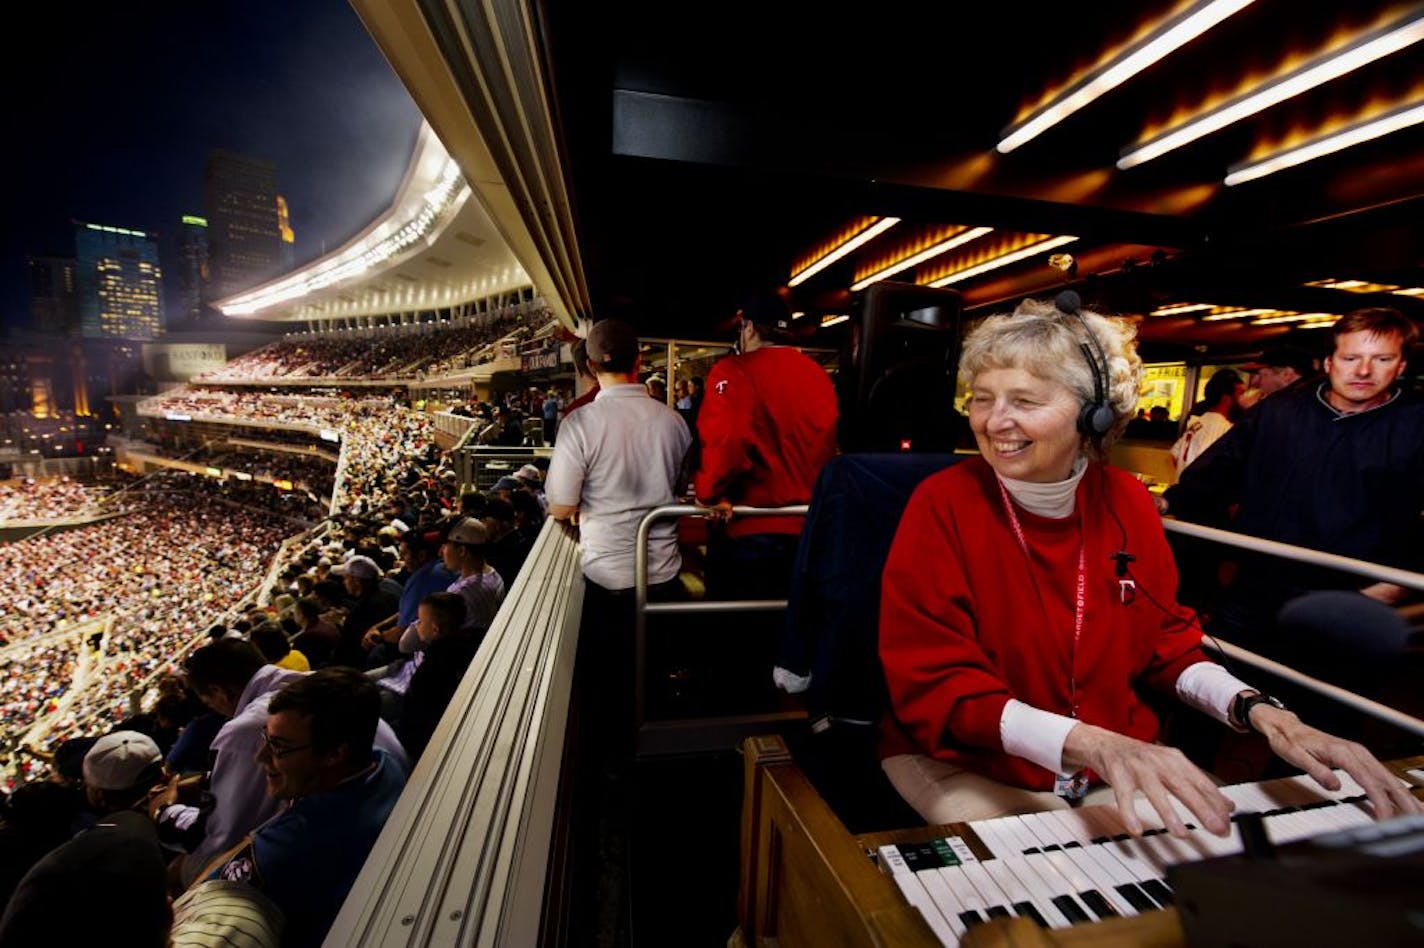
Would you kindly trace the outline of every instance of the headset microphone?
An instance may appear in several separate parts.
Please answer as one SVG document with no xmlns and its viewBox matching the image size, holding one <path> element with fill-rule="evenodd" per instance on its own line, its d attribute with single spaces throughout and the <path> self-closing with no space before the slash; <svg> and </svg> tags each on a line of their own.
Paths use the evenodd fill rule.
<svg viewBox="0 0 1424 948">
<path fill-rule="evenodd" d="M 1077 427 L 1082 434 L 1097 439 L 1108 433 L 1116 422 L 1116 415 L 1107 400 L 1105 374 L 1107 370 L 1107 359 L 1094 334 L 1081 313 L 1081 297 L 1075 291 L 1066 290 L 1059 293 L 1055 299 L 1055 307 L 1061 312 L 1077 319 L 1085 331 L 1088 342 L 1080 342 L 1079 346 L 1089 366 L 1092 375 L 1094 392 L 1092 401 L 1085 404 L 1080 412 Z M 1097 358 L 1093 357 L 1096 350 Z"/>
</svg>

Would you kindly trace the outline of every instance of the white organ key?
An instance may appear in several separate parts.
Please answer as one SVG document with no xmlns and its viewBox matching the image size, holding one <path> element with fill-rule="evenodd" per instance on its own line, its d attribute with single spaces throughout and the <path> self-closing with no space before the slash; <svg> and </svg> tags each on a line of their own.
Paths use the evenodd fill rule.
<svg viewBox="0 0 1424 948">
<path fill-rule="evenodd" d="M 994 857 L 999 858 L 1008 855 L 1018 854 L 1022 851 L 1014 846 L 1014 840 L 1005 834 L 1002 827 L 1003 818 L 997 818 L 970 823 L 971 828 Z"/>
<path fill-rule="evenodd" d="M 1113 885 L 1131 883 L 1136 881 L 1122 864 L 1108 853 L 1105 846 L 1089 842 L 1081 846 L 1066 850 L 1074 855 L 1075 860 L 1081 853 L 1084 858 L 1092 859 L 1106 875 Z"/>
<path fill-rule="evenodd" d="M 939 869 L 929 869 L 914 873 L 915 877 L 922 885 L 947 925 L 953 932 L 956 939 L 964 935 L 968 927 L 960 916 L 964 908 L 955 894 L 940 874 Z"/>
<path fill-rule="evenodd" d="M 1016 842 L 1016 855 L 1023 855 L 1027 849 L 1038 848 L 1042 845 L 1024 822 L 1023 817 L 1017 816 L 1005 817 L 1000 830 Z"/>
<path fill-rule="evenodd" d="M 1020 825 L 1037 841 L 1035 844 L 1039 849 L 1058 844 L 1053 828 L 1045 819 L 1045 813 L 1032 813 L 1019 816 Z"/>
<path fill-rule="evenodd" d="M 981 862 L 963 864 L 961 868 L 965 877 L 975 888 L 985 900 L 989 907 L 999 906 L 1013 913 L 1012 904 L 1007 895 L 987 872 Z"/>
<path fill-rule="evenodd" d="M 1139 849 L 1132 844 L 1136 841 L 1129 840 L 1125 841 L 1111 841 L 1100 848 L 1119 862 L 1134 878 L 1137 883 L 1163 879 L 1163 874 L 1159 868 L 1148 859 L 1144 858 Z"/>
<path fill-rule="evenodd" d="M 1267 812 L 1280 808 L 1260 787 L 1250 783 L 1221 787 L 1221 792 L 1237 804 L 1235 813 L 1256 812 Z"/>
<path fill-rule="evenodd" d="M 943 916 L 921 882 L 910 869 L 896 847 L 887 845 L 879 848 L 880 858 L 891 871 L 892 877 L 908 902 L 919 910 L 931 929 L 942 944 L 951 948 L 958 945 L 958 935 Z"/>
<path fill-rule="evenodd" d="M 1027 864 L 1024 856 L 1010 856 L 983 863 L 983 867 L 1015 904 L 1029 903 L 1050 927 L 1065 927 L 1069 925 L 1068 921 L 1051 902 L 1051 896 L 1036 874 Z"/>
<path fill-rule="evenodd" d="M 1053 843 L 1063 847 L 1073 843 L 1081 843 L 1085 841 L 1080 838 L 1072 821 L 1065 817 L 1073 811 L 1067 810 L 1049 810 L 1038 814 L 1038 820 L 1044 831 L 1051 839 Z"/>
<path fill-rule="evenodd" d="M 1169 838 L 1166 834 L 1131 838 L 1121 841 L 1117 844 L 1155 868 L 1157 877 L 1166 877 L 1166 866 L 1184 861 L 1182 854 L 1163 841 Z"/>
<path fill-rule="evenodd" d="M 1054 897 L 1061 897 L 1089 920 L 1095 919 L 1096 915 L 1076 897 L 1079 889 L 1061 872 L 1050 857 L 1054 857 L 1058 853 L 1040 853 L 1023 857 L 1037 873 Z M 1063 914 L 1072 921 L 1071 916 L 1065 908 Z"/>
<path fill-rule="evenodd" d="M 1060 831 L 1067 834 L 1067 839 L 1085 845 L 1089 844 L 1093 838 L 1102 834 L 1095 830 L 1090 818 L 1087 813 L 1097 807 L 1082 807 L 1077 809 L 1053 810 L 1047 815 L 1059 825 Z"/>
<path fill-rule="evenodd" d="M 1118 915 L 1128 916 L 1137 914 L 1136 910 L 1115 889 L 1116 882 L 1094 859 L 1085 853 L 1082 846 L 1046 854 L 1050 861 L 1069 882 L 1077 886 L 1076 892 L 1096 891 Z"/>
<path fill-rule="evenodd" d="M 1375 822 L 1371 812 L 1357 804 L 1347 804 L 1331 808 L 1331 814 L 1339 823 L 1341 828 L 1347 828 L 1359 826 Z"/>
<path fill-rule="evenodd" d="M 1012 857 L 1006 861 L 1012 869 L 1034 896 L 1032 902 L 1052 928 L 1068 927 L 1073 923 L 1053 902 L 1054 896 L 1061 894 L 1059 885 L 1067 885 L 1042 860 L 1042 854 Z M 1047 878 L 1040 870 L 1048 870 Z"/>
<path fill-rule="evenodd" d="M 989 907 L 988 903 L 974 886 L 965 876 L 960 866 L 953 867 L 940 867 L 936 871 L 954 894 L 956 899 L 962 907 L 960 911 L 973 910 L 981 913 Z"/>
</svg>

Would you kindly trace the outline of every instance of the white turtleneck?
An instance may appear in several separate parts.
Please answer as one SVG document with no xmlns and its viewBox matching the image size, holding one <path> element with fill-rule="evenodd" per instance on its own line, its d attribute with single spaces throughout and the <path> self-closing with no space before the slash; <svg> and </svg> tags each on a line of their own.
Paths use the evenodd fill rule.
<svg viewBox="0 0 1424 948">
<path fill-rule="evenodd" d="M 1087 468 L 1087 458 L 1079 456 L 1075 461 L 1072 473 L 1065 480 L 1048 483 L 1018 480 L 995 474 L 1016 504 L 1026 510 L 1040 516 L 1061 519 L 1073 514 L 1077 488 Z"/>
</svg>

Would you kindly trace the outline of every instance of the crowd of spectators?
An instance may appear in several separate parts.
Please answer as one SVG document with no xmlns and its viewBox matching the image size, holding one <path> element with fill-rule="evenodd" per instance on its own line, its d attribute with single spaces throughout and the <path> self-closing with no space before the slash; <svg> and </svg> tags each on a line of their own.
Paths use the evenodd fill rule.
<svg viewBox="0 0 1424 948">
<path fill-rule="evenodd" d="M 66 477 L 42 479 L 29 477 L 0 484 L 0 521 L 61 519 L 89 517 L 125 510 L 123 498 L 111 498 L 111 490 Z"/>
<path fill-rule="evenodd" d="M 137 685 L 169 662 L 222 612 L 243 597 L 265 573 L 275 547 L 293 528 L 261 513 L 212 504 L 196 495 L 146 490 L 131 491 L 135 505 L 128 516 L 61 532 L 56 531 L 0 546 L 0 578 L 8 592 L 0 614 L 0 648 L 46 637 L 46 644 L 7 650 L 2 659 L 6 704 L 0 746 L 12 750 L 38 717 L 53 709 L 72 684 L 75 649 L 99 643 L 74 643 L 54 634 L 95 619 L 112 619 L 101 665 L 49 726 L 51 745 L 102 721 L 115 722 L 128 713 L 128 698 Z"/>
<path fill-rule="evenodd" d="M 202 377 L 201 382 L 221 382 L 331 378 L 362 379 L 430 377 L 489 361 L 491 344 L 523 328 L 549 318 L 543 303 L 536 301 L 449 322 L 343 330 L 317 335 L 308 334 L 292 335 L 244 355 Z"/>
<path fill-rule="evenodd" d="M 434 450 L 432 423 L 426 415 L 403 408 L 392 396 L 355 398 L 283 396 L 249 392 L 238 393 L 208 389 L 179 389 L 144 401 L 139 411 L 156 416 L 178 413 L 197 419 L 243 424 L 254 420 L 339 432 L 346 452 L 345 466 L 337 487 L 336 507 L 360 514 L 389 500 L 392 482 L 408 457 Z"/>
<path fill-rule="evenodd" d="M 314 453 L 305 454 L 282 451 L 269 451 L 248 447 L 211 446 L 194 449 L 183 446 L 155 446 L 149 447 L 152 453 L 171 458 L 180 458 L 191 463 L 210 468 L 245 473 L 266 482 L 277 480 L 289 482 L 296 489 L 308 491 L 320 497 L 330 498 L 334 488 L 335 472 L 334 451 L 330 452 L 332 458 Z"/>
<path fill-rule="evenodd" d="M 334 516 L 305 491 L 277 491 L 262 482 L 168 470 L 150 474 L 124 492 L 131 515 L 0 546 L 0 576 L 10 594 L 0 610 L 0 761 L 8 790 L 26 791 L 53 776 L 88 787 L 91 818 L 117 799 L 143 816 L 155 760 L 166 760 L 168 774 L 202 773 L 212 767 L 208 747 L 222 731 L 228 713 L 191 688 L 180 671 L 192 650 L 209 641 L 243 638 L 300 682 L 331 675 L 300 700 L 274 689 L 262 765 L 268 792 L 315 818 L 360 769 L 371 753 L 359 739 L 338 773 L 301 775 L 332 785 L 315 792 L 300 780 L 281 784 L 310 758 L 289 758 L 281 748 L 303 734 L 322 741 L 310 709 L 363 681 L 379 681 L 381 715 L 407 744 L 413 765 L 474 655 L 505 591 L 514 583 L 542 522 L 542 470 L 530 464 L 489 494 L 461 493 L 450 459 L 437 448 L 429 419 L 391 396 L 259 394 L 192 387 L 146 400 L 139 413 L 156 418 L 174 414 L 219 424 L 316 432 L 341 453 L 339 465 L 319 464 L 338 478 Z M 250 874 L 252 861 L 271 860 L 283 837 L 254 833 L 252 849 L 213 871 L 249 899 L 255 889 L 283 909 L 292 935 L 294 896 L 287 881 L 311 884 L 316 867 L 278 884 L 274 873 Z M 38 877 L 23 872 L 47 851 L 56 856 L 83 840 L 99 846 L 98 837 L 82 833 L 68 844 L 73 827 L 38 847 L 0 883 L 21 881 L 16 904 L 31 898 Z M 403 780 L 404 760 L 383 751 L 377 739 L 376 773 L 395 768 L 361 839 L 368 846 Z M 123 787 L 87 783 L 90 757 L 101 748 L 124 759 Z M 263 509 L 299 495 L 314 502 L 301 512 L 322 522 L 305 533 Z M 252 455 L 222 447 L 186 458 L 208 466 L 253 471 Z M 298 919 L 323 930 L 352 880 L 344 877 L 321 889 L 322 920 Z M 310 458 L 262 453 L 266 474 L 295 474 Z M 175 905 L 175 918 L 186 920 L 195 895 L 210 888 L 214 875 L 203 875 Z M 158 823 L 166 858 L 185 845 L 184 828 Z M 0 834 L 22 825 L 8 801 L 0 800 Z M 353 878 L 365 849 L 337 862 Z M 277 580 L 253 606 L 251 592 L 266 576 Z M 368 674 L 342 678 L 342 662 Z"/>
</svg>

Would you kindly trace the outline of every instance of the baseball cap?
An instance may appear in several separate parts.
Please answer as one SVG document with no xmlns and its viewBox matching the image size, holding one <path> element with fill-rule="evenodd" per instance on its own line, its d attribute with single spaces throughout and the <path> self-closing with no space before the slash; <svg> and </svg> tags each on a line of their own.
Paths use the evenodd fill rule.
<svg viewBox="0 0 1424 948">
<path fill-rule="evenodd" d="M 474 546 L 484 546 L 488 541 L 488 533 L 483 523 L 474 518 L 463 518 L 450 531 L 447 538 L 449 542 L 458 543 Z"/>
<path fill-rule="evenodd" d="M 524 485 L 518 478 L 511 476 L 503 476 L 497 480 L 493 486 L 492 490 L 496 491 L 505 490 L 519 490 L 523 489 Z"/>
<path fill-rule="evenodd" d="M 739 316 L 759 326 L 768 327 L 783 331 L 789 331 L 792 324 L 790 311 L 784 299 L 774 292 L 764 291 L 750 294 L 743 300 L 738 312 Z"/>
<path fill-rule="evenodd" d="M 135 789 L 147 769 L 162 762 L 162 755 L 156 743 L 148 736 L 136 731 L 115 731 L 98 739 L 85 756 L 82 768 L 85 784 L 96 789 L 115 791 Z"/>
<path fill-rule="evenodd" d="M 332 573 L 338 576 L 344 576 L 348 575 L 361 580 L 374 580 L 380 577 L 380 570 L 377 564 L 369 557 L 357 555 L 346 562 L 333 568 Z"/>
<path fill-rule="evenodd" d="M 623 321 L 615 319 L 606 319 L 594 324 L 589 331 L 586 343 L 589 359 L 600 365 L 628 363 L 638 354 L 638 341 L 636 333 L 631 325 Z"/>
</svg>

